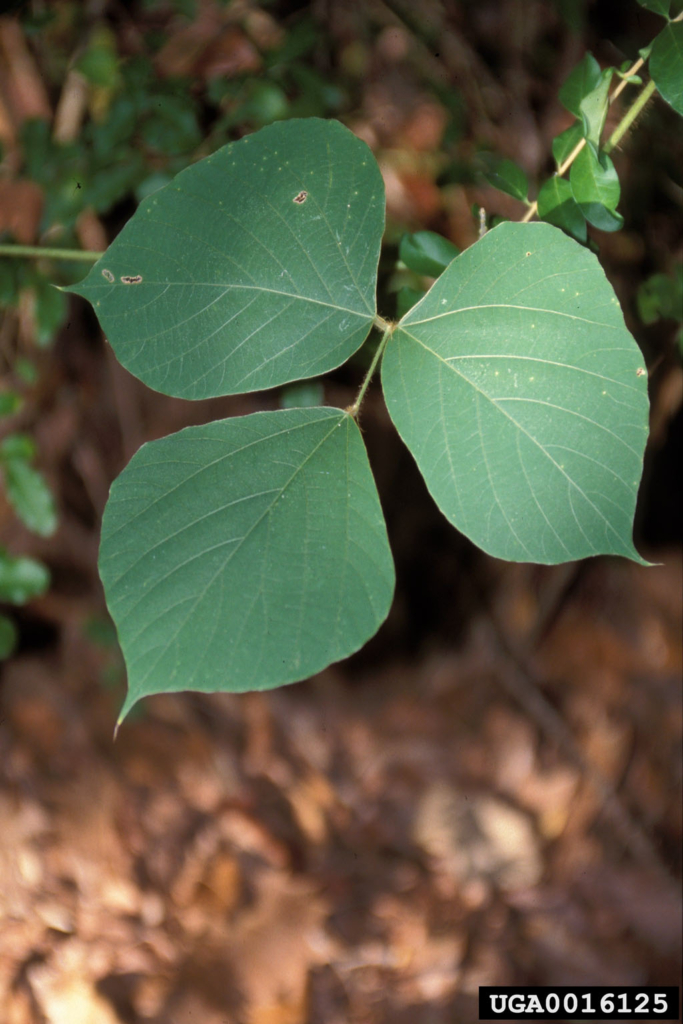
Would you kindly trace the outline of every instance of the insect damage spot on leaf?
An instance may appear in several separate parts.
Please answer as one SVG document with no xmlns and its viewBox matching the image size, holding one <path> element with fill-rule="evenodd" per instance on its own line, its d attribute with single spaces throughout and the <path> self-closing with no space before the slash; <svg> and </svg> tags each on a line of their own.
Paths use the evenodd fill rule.
<svg viewBox="0 0 683 1024">
<path fill-rule="evenodd" d="M 293 202 L 299 204 L 303 204 L 306 200 L 308 196 L 308 192 L 303 190 L 294 197 Z"/>
<path fill-rule="evenodd" d="M 115 279 L 114 274 L 109 270 L 105 268 L 101 270 L 102 275 L 108 282 L 113 283 Z"/>
<path fill-rule="evenodd" d="M 123 283 L 129 285 L 141 283 L 143 279 L 140 274 L 132 276 L 128 275 L 121 276 L 120 280 Z"/>
<path fill-rule="evenodd" d="M 646 375 L 646 371 L 647 372 L 644 368 L 640 367 L 639 367 L 636 372 L 637 376 L 641 377 Z"/>
</svg>

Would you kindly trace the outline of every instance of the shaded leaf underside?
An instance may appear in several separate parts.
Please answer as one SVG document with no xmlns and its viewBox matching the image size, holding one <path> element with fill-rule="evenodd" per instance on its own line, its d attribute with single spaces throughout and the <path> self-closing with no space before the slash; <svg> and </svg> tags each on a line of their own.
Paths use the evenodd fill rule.
<svg viewBox="0 0 683 1024">
<path fill-rule="evenodd" d="M 453 262 L 427 296 L 404 317 L 387 347 L 382 370 L 384 391 L 392 419 L 412 452 L 438 505 L 452 522 L 484 550 L 503 559 L 555 563 L 601 553 L 619 554 L 640 560 L 630 537 L 647 431 L 647 381 L 640 352 L 624 325 L 617 300 L 594 256 L 553 227 L 543 224 L 502 224 Z"/>
<path fill-rule="evenodd" d="M 350 417 L 338 409 L 311 408 L 254 414 L 190 428 L 142 447 L 114 484 L 103 521 L 100 571 L 127 665 L 129 690 L 123 714 L 145 694 L 175 690 L 236 691 L 263 689 L 303 679 L 358 649 L 377 629 L 388 613 L 393 591 L 393 565 L 378 497 L 358 428 Z"/>
<path fill-rule="evenodd" d="M 343 363 L 364 342 L 374 318 L 376 273 L 384 221 L 384 189 L 379 169 L 367 146 L 339 123 L 312 118 L 276 124 L 228 146 L 180 173 L 171 183 L 146 199 L 84 281 L 70 289 L 91 301 L 111 345 L 123 365 L 150 386 L 165 393 L 192 399 L 263 389 L 293 380 L 318 375 Z"/>
</svg>

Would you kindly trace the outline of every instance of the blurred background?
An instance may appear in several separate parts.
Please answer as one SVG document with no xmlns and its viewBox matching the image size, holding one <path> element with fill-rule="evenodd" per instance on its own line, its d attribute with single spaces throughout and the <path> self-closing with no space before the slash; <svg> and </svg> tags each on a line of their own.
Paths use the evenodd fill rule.
<svg viewBox="0 0 683 1024">
<path fill-rule="evenodd" d="M 49 287 L 83 277 L 87 263 L 0 258 L 0 653 L 0 1018 L 4 1024 L 440 1024 L 476 1021 L 478 986 L 501 984 L 678 984 L 681 964 L 681 472 L 683 375 L 680 340 L 683 239 L 683 135 L 676 115 L 657 98 L 613 155 L 622 182 L 623 231 L 592 236 L 651 374 L 652 428 L 636 522 L 636 543 L 654 569 L 606 557 L 553 568 L 491 560 L 454 531 L 438 512 L 390 423 L 378 387 L 368 392 L 362 422 L 398 568 L 397 596 L 389 620 L 363 652 L 307 682 L 268 694 L 156 696 L 138 705 L 112 744 L 113 727 L 125 692 L 125 673 L 96 572 L 99 525 L 110 482 L 142 443 L 192 423 L 288 404 L 288 389 L 193 404 L 151 393 L 116 363 L 88 306 Z M 387 185 L 388 225 L 380 268 L 380 313 L 392 318 L 401 289 L 426 287 L 397 257 L 403 233 L 429 228 L 464 249 L 478 238 L 480 214 L 520 219 L 525 206 L 487 185 L 481 170 L 489 156 L 512 158 L 538 183 L 553 172 L 551 140 L 573 121 L 557 100 L 558 87 L 588 49 L 605 66 L 633 60 L 664 23 L 632 0 L 320 0 L 309 5 L 291 0 L 42 0 L 4 4 L 0 24 L 0 242 L 104 249 L 143 198 L 192 161 L 278 118 L 339 117 L 373 148 Z M 313 400 L 345 407 L 353 400 L 369 357 L 365 348 L 346 366 L 308 388 Z"/>
</svg>

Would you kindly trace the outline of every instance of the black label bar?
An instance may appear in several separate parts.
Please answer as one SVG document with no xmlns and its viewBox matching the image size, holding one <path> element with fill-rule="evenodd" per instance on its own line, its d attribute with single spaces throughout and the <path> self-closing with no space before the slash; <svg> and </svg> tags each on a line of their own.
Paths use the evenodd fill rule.
<svg viewBox="0 0 683 1024">
<path fill-rule="evenodd" d="M 674 986 L 579 986 L 575 987 L 502 986 L 498 987 L 479 987 L 479 1021 L 502 1021 L 615 1021 L 645 1020 L 679 1021 L 679 989 Z"/>
</svg>

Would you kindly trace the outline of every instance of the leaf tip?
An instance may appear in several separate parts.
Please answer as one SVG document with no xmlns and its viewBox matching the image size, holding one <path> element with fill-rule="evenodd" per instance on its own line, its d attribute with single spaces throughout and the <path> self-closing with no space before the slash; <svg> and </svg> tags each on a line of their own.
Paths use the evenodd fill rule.
<svg viewBox="0 0 683 1024">
<path fill-rule="evenodd" d="M 654 568 L 659 567 L 665 563 L 657 562 L 651 562 L 643 558 L 634 548 L 634 554 L 630 556 L 631 560 L 637 564 L 645 568 Z"/>
<path fill-rule="evenodd" d="M 121 725 L 139 699 L 139 696 L 131 695 L 130 690 L 125 699 L 114 728 L 113 737 L 113 742 L 116 742 Z"/>
</svg>

